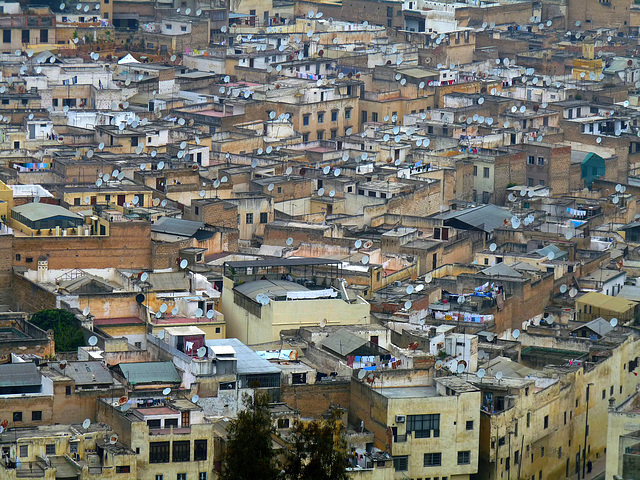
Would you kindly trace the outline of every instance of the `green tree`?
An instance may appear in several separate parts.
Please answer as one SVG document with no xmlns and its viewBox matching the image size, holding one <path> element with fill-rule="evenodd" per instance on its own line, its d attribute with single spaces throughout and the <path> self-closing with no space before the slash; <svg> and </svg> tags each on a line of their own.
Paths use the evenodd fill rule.
<svg viewBox="0 0 640 480">
<path fill-rule="evenodd" d="M 255 393 L 253 398 L 246 394 L 243 398 L 245 409 L 238 414 L 237 418 L 230 421 L 227 431 L 227 437 L 226 448 L 223 459 L 222 480 L 276 480 L 279 472 L 276 456 L 272 443 L 272 437 L 275 431 L 268 408 L 268 396 Z"/>
<path fill-rule="evenodd" d="M 296 422 L 292 428 L 289 440 L 291 447 L 287 454 L 283 472 L 284 480 L 345 480 L 349 478 L 346 471 L 347 465 L 347 457 L 344 436 L 344 426 L 339 420 L 338 415 L 334 414 L 329 419 L 322 421 Z"/>
<path fill-rule="evenodd" d="M 34 314 L 31 318 L 31 323 L 44 330 L 53 330 L 56 350 L 61 352 L 76 351 L 78 347 L 85 344 L 83 332 L 79 325 L 75 317 L 71 312 L 61 309 L 50 309 L 48 310 L 42 310 Z"/>
</svg>

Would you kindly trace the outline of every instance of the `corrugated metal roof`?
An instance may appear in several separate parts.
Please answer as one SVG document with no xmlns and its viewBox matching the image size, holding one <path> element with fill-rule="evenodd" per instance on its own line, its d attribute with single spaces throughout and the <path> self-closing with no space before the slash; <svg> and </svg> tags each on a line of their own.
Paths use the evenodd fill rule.
<svg viewBox="0 0 640 480">
<path fill-rule="evenodd" d="M 151 227 L 151 231 L 157 233 L 162 233 L 190 237 L 194 235 L 199 229 L 203 228 L 205 224 L 201 222 L 187 220 L 169 217 L 160 217 Z"/>
<path fill-rule="evenodd" d="M 447 226 L 447 221 L 457 221 L 487 232 L 492 232 L 495 228 L 504 226 L 504 221 L 511 218 L 511 213 L 506 209 L 493 205 L 483 205 L 458 211 L 449 212 L 444 214 L 440 217 Z"/>
<path fill-rule="evenodd" d="M 148 280 L 151 284 L 155 292 L 174 291 L 189 291 L 189 279 L 183 272 L 172 272 L 170 273 L 150 273 L 148 276 Z"/>
<path fill-rule="evenodd" d="M 610 322 L 601 317 L 599 317 L 585 324 L 575 328 L 571 331 L 573 332 L 583 328 L 587 328 L 600 336 L 604 336 L 608 334 L 613 328 L 610 323 Z"/>
<path fill-rule="evenodd" d="M 366 340 L 351 333 L 345 329 L 342 329 L 329 336 L 321 343 L 323 347 L 337 353 L 342 356 L 345 356 L 368 342 Z"/>
<path fill-rule="evenodd" d="M 259 293 L 264 293 L 268 295 L 272 298 L 285 296 L 287 291 L 306 291 L 309 289 L 296 283 L 283 280 L 256 280 L 258 281 L 248 282 L 237 286 L 233 289 L 254 300 Z"/>
<path fill-rule="evenodd" d="M 131 385 L 159 383 L 162 384 L 181 383 L 181 378 L 172 362 L 142 362 L 138 363 L 121 363 L 117 365 L 123 376 Z"/>
<path fill-rule="evenodd" d="M 482 270 L 479 272 L 488 276 L 504 276 L 509 277 L 522 278 L 523 275 L 509 266 L 504 263 L 499 263 L 495 265 Z"/>
<path fill-rule="evenodd" d="M 0 387 L 13 387 L 39 385 L 41 384 L 41 379 L 35 363 L 29 362 L 27 363 L 5 364 L 0 366 Z"/>
<path fill-rule="evenodd" d="M 60 369 L 59 364 L 54 364 L 53 366 L 55 370 L 74 380 L 76 384 L 80 385 L 95 384 L 111 384 L 113 380 L 111 372 L 99 361 L 87 361 L 83 362 L 69 362 L 64 369 Z"/>
<path fill-rule="evenodd" d="M 32 221 L 36 221 L 53 217 L 66 217 L 76 219 L 82 219 L 81 216 L 58 205 L 47 204 L 43 203 L 29 203 L 17 206 L 11 210 L 17 213 Z"/>
<path fill-rule="evenodd" d="M 206 340 L 205 344 L 212 347 L 223 346 L 229 346 L 233 347 L 237 361 L 237 375 L 258 374 L 280 373 L 281 371 L 278 367 L 267 360 L 263 358 L 250 348 L 235 338 L 229 338 L 227 339 L 220 339 Z"/>
</svg>

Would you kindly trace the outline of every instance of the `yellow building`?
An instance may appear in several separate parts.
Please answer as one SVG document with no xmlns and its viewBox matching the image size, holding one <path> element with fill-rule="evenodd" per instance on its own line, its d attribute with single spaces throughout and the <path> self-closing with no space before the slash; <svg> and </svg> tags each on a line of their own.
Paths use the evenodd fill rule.
<svg viewBox="0 0 640 480">
<path fill-rule="evenodd" d="M 614 475 L 624 479 L 631 478 L 640 471 L 640 392 L 636 391 L 616 405 L 615 399 L 611 399 L 609 406 L 607 433 L 607 450 L 605 480 L 614 480 Z M 637 368 L 633 362 L 634 370 Z"/>
<path fill-rule="evenodd" d="M 420 478 L 447 477 L 458 480 L 468 479 L 478 471 L 480 428 L 480 390 L 457 377 L 432 378 L 433 369 L 425 370 L 376 372 L 361 380 L 351 380 L 350 418 L 374 434 L 374 446 L 392 455 L 395 478 Z M 390 478 L 385 469 L 379 469 L 371 478 Z"/>
<path fill-rule="evenodd" d="M 587 36 L 584 41 L 582 47 L 582 58 L 575 58 L 573 61 L 573 67 L 572 74 L 574 80 L 585 80 L 598 81 L 598 76 L 602 73 L 604 65 L 601 58 L 595 58 L 595 51 L 593 38 L 591 36 Z"/>
<path fill-rule="evenodd" d="M 14 204 L 13 201 L 13 190 L 4 183 L 5 182 L 0 181 L 0 218 L 7 219 L 10 215 L 11 210 Z"/>
<path fill-rule="evenodd" d="M 590 292 L 576 299 L 575 306 L 577 320 L 587 322 L 600 317 L 609 320 L 616 317 L 621 324 L 635 319 L 638 311 L 638 303 L 624 298 L 611 296 L 596 292 Z"/>
</svg>

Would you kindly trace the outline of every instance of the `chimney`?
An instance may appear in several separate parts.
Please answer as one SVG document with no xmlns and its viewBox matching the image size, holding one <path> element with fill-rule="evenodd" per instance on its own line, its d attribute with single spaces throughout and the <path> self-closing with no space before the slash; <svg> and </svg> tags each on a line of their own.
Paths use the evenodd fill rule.
<svg viewBox="0 0 640 480">
<path fill-rule="evenodd" d="M 38 259 L 37 272 L 37 277 L 38 283 L 44 283 L 47 281 L 48 271 L 48 260 L 46 256 L 42 256 Z"/>
</svg>

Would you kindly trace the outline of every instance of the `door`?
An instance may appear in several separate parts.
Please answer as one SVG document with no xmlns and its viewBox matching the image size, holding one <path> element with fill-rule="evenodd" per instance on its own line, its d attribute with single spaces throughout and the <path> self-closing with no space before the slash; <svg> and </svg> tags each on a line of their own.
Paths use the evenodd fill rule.
<svg viewBox="0 0 640 480">
<path fill-rule="evenodd" d="M 119 206 L 123 206 L 125 202 L 125 195 L 118 195 L 117 202 L 117 203 Z"/>
</svg>

